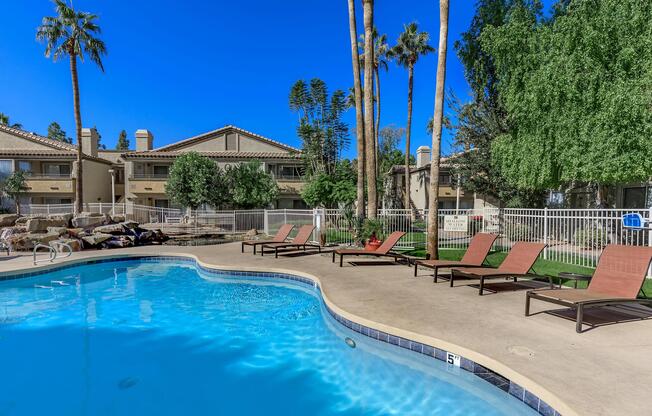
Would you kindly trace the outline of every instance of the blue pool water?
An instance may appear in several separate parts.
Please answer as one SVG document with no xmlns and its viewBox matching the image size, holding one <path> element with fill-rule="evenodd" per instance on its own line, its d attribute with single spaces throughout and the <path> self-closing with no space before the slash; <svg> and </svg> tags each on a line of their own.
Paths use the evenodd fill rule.
<svg viewBox="0 0 652 416">
<path fill-rule="evenodd" d="M 202 272 L 190 262 L 175 261 L 155 262 L 135 259 L 75 266 L 36 277 L 0 282 L 0 415 L 430 415 L 533 415 L 533 411 L 526 405 L 479 378 L 444 362 L 362 336 L 340 325 L 325 310 L 315 289 L 302 283 L 257 277 L 238 277 Z M 357 343 L 353 349 L 344 342 L 348 336 Z"/>
</svg>

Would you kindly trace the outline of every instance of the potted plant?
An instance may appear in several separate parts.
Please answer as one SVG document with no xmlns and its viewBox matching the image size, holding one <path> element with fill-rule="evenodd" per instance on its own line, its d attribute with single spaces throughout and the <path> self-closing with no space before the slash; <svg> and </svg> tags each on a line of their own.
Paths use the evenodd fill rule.
<svg viewBox="0 0 652 416">
<path fill-rule="evenodd" d="M 363 236 L 366 241 L 365 246 L 365 250 L 374 251 L 382 244 L 382 239 L 384 238 L 383 231 L 384 225 L 381 219 L 365 219 L 363 226 Z"/>
</svg>

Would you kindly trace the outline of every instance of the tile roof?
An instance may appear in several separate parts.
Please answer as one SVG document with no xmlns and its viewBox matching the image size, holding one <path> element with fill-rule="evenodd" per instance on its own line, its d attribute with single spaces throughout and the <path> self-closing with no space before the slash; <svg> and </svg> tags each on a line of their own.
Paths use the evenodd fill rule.
<svg viewBox="0 0 652 416">
<path fill-rule="evenodd" d="M 77 150 L 72 151 L 49 149 L 0 149 L 0 157 L 35 157 L 53 159 L 76 160 L 77 156 Z M 107 164 L 113 164 L 112 162 L 105 159 L 84 154 L 83 157 L 85 160 L 89 160 Z"/>
<path fill-rule="evenodd" d="M 211 158 L 240 159 L 297 159 L 302 158 L 300 154 L 273 152 L 248 152 L 226 151 L 201 151 L 195 153 Z M 133 158 L 146 159 L 150 158 L 159 159 L 173 159 L 188 152 L 176 151 L 165 151 L 153 150 L 149 151 L 131 152 L 123 153 L 122 157 L 126 159 L 135 159 Z"/>
<path fill-rule="evenodd" d="M 292 152 L 300 152 L 300 149 L 290 146 L 280 142 L 238 127 L 233 125 L 228 125 L 217 129 L 170 144 L 154 149 L 154 151 L 165 151 L 174 150 L 212 137 L 218 134 L 231 130 L 251 136 L 262 141 Z"/>
<path fill-rule="evenodd" d="M 75 152 L 77 148 L 75 145 L 55 140 L 50 139 L 46 137 L 38 135 L 37 134 L 14 128 L 2 125 L 0 125 L 0 131 L 4 131 L 15 136 L 19 137 L 41 144 L 58 149 L 65 150 L 75 150 Z"/>
</svg>

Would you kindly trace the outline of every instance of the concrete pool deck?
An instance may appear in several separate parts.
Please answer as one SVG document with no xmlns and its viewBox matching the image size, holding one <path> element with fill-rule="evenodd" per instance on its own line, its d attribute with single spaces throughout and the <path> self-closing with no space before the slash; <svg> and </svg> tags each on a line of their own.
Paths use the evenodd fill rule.
<svg viewBox="0 0 652 416">
<path fill-rule="evenodd" d="M 354 266 L 346 262 L 343 269 L 332 263 L 330 253 L 309 255 L 253 256 L 250 251 L 241 255 L 239 242 L 214 246 L 185 247 L 155 246 L 74 253 L 71 257 L 33 266 L 31 254 L 11 258 L 0 258 L 0 272 L 21 271 L 46 267 L 55 267 L 73 261 L 98 257 L 132 255 L 193 255 L 205 265 L 243 270 L 262 270 L 294 273 L 317 278 L 321 284 L 325 299 L 347 318 L 384 331 L 460 354 L 501 374 L 533 392 L 564 415 L 650 415 L 649 389 L 652 384 L 652 319 L 600 326 L 580 334 L 575 333 L 574 322 L 544 313 L 527 318 L 523 315 L 525 295 L 523 291 L 503 292 L 479 297 L 477 289 L 469 286 L 475 281 L 460 281 L 451 289 L 446 281 L 434 285 L 428 271 L 423 270 L 417 278 L 413 277 L 413 269 L 402 265 L 374 266 Z M 554 309 L 556 305 L 533 301 L 532 312 Z M 351 259 L 361 264 L 365 259 Z"/>
</svg>

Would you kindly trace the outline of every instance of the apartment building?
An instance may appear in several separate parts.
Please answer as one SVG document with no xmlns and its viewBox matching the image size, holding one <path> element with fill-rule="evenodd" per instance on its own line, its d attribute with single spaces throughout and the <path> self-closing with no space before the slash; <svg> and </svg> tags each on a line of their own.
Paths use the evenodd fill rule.
<svg viewBox="0 0 652 416">
<path fill-rule="evenodd" d="M 95 129 L 82 129 L 83 173 L 83 198 L 85 203 L 110 203 L 112 198 L 112 179 L 113 175 L 116 202 L 125 202 L 156 207 L 169 207 L 173 205 L 165 193 L 165 186 L 171 166 L 179 155 L 192 151 L 211 158 L 221 167 L 253 160 L 261 161 L 264 169 L 276 179 L 280 192 L 273 208 L 306 208 L 300 194 L 305 183 L 302 174 L 301 150 L 235 126 L 226 126 L 221 128 L 157 148 L 153 148 L 154 136 L 149 130 L 137 130 L 135 136 L 135 151 L 126 151 L 98 149 L 99 134 Z M 72 203 L 74 199 L 77 146 L 49 139 L 40 135 L 0 125 L 0 178 L 18 170 L 24 171 L 27 176 L 28 191 L 21 202 L 35 204 L 61 204 Z"/>
<path fill-rule="evenodd" d="M 306 208 L 300 193 L 305 184 L 302 174 L 302 164 L 300 150 L 271 139 L 237 127 L 230 125 L 157 148 L 153 147 L 153 134 L 146 130 L 137 130 L 136 135 L 136 150 L 120 155 L 124 161 L 125 173 L 125 200 L 138 204 L 164 208 L 171 207 L 172 203 L 165 193 L 165 187 L 171 166 L 179 155 L 189 152 L 196 152 L 213 160 L 221 167 L 254 160 L 260 161 L 264 169 L 276 179 L 280 192 L 279 198 L 274 202 L 274 208 Z"/>
</svg>

